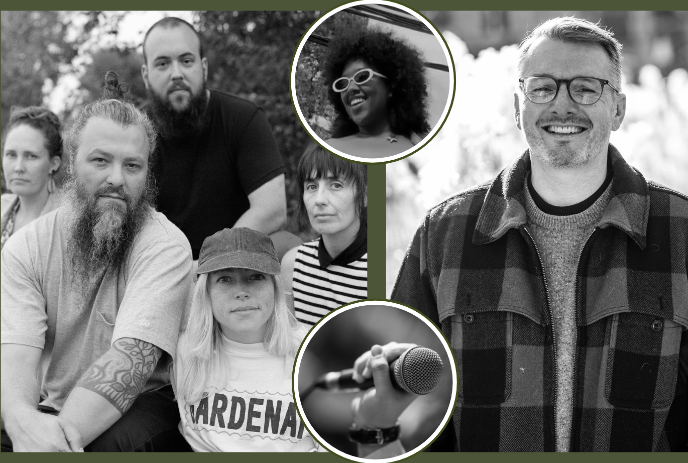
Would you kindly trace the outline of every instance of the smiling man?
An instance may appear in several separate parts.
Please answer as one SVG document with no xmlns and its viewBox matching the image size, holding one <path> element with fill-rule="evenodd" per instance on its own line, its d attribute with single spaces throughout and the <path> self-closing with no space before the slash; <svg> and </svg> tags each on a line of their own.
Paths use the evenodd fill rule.
<svg viewBox="0 0 688 463">
<path fill-rule="evenodd" d="M 142 72 L 150 103 L 148 109 L 160 132 L 156 177 L 158 190 L 157 205 L 159 210 L 184 232 L 191 244 L 193 255 L 197 260 L 204 239 L 225 228 L 247 227 L 269 235 L 278 231 L 287 221 L 284 163 L 264 112 L 252 102 L 227 93 L 206 88 L 209 64 L 204 54 L 201 38 L 192 25 L 179 18 L 169 17 L 156 22 L 147 32 L 143 44 L 144 62 Z M 272 237 L 280 256 L 285 252 L 284 233 Z"/>
<path fill-rule="evenodd" d="M 158 451 L 189 450 L 177 429 L 179 418 L 169 381 L 168 368 L 175 351 L 182 315 L 187 303 L 191 285 L 191 249 L 185 235 L 152 207 L 153 191 L 150 172 L 156 137 L 151 121 L 131 104 L 114 99 L 104 99 L 83 107 L 64 139 L 70 160 L 70 176 L 61 208 L 27 225 L 7 241 L 1 256 L 2 318 L 2 451 Z"/>
<path fill-rule="evenodd" d="M 654 451 L 685 450 L 688 442 L 688 275 L 688 197 L 644 179 L 609 142 L 611 132 L 621 127 L 627 102 L 621 88 L 621 44 L 606 30 L 588 21 L 568 17 L 549 20 L 534 30 L 520 45 L 517 90 L 514 96 L 516 125 L 524 131 L 529 150 L 491 182 L 455 195 L 431 210 L 411 243 L 391 298 L 422 311 L 441 327 L 454 348 L 458 366 L 459 394 L 452 428 L 441 441 L 459 451 Z"/>
</svg>

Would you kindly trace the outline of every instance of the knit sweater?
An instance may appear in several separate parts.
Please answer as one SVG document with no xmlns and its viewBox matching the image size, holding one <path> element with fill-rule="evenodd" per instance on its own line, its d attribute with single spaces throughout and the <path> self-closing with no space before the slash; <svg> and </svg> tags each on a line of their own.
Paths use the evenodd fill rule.
<svg viewBox="0 0 688 463">
<path fill-rule="evenodd" d="M 527 186 L 524 189 L 527 220 L 527 225 L 532 232 L 544 270 L 549 302 L 553 318 L 554 338 L 556 349 L 556 368 L 557 374 L 555 415 L 556 447 L 557 452 L 566 452 L 570 447 L 570 441 L 573 406 L 573 369 L 576 339 L 575 294 L 575 283 L 580 256 L 584 246 L 602 215 L 611 195 L 611 183 L 601 196 L 586 210 L 577 214 L 558 216 L 545 213 L 537 207 Z"/>
</svg>

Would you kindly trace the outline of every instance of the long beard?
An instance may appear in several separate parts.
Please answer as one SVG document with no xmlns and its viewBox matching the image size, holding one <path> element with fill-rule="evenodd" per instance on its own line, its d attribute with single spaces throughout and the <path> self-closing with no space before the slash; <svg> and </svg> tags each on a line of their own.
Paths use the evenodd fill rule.
<svg viewBox="0 0 688 463">
<path fill-rule="evenodd" d="M 135 201 L 121 189 L 104 187 L 94 194 L 90 196 L 78 180 L 72 179 L 64 186 L 64 194 L 62 203 L 66 213 L 68 226 L 67 245 L 72 280 L 74 288 L 79 288 L 82 303 L 108 269 L 119 270 L 137 234 L 146 220 L 150 205 L 150 194 L 148 189 Z M 126 199 L 126 208 L 111 204 L 100 206 L 96 203 L 99 194 L 115 192 Z"/>
<path fill-rule="evenodd" d="M 198 135 L 202 132 L 206 125 L 205 116 L 205 112 L 207 105 L 206 89 L 204 84 L 201 92 L 192 96 L 188 106 L 185 110 L 179 111 L 175 110 L 166 97 L 162 97 L 149 88 L 147 89 L 147 93 L 150 103 L 149 111 L 154 120 L 159 131 L 163 138 L 170 139 L 182 137 L 189 137 Z"/>
</svg>

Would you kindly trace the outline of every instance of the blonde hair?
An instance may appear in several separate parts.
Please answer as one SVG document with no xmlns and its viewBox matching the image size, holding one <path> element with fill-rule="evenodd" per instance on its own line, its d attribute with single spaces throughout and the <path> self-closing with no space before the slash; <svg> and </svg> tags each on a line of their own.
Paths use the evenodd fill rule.
<svg viewBox="0 0 688 463">
<path fill-rule="evenodd" d="M 178 346 L 174 366 L 174 380 L 177 387 L 176 394 L 187 402 L 192 403 L 200 400 L 207 381 L 214 373 L 219 375 L 219 381 L 226 382 L 230 365 L 220 351 L 222 336 L 219 324 L 213 315 L 208 286 L 208 274 L 201 274 L 196 283 L 189 313 L 189 318 L 185 332 L 185 340 Z M 290 368 L 302 339 L 302 329 L 287 306 L 284 287 L 280 275 L 267 275 L 272 279 L 275 293 L 273 313 L 267 321 L 263 341 L 265 348 L 269 354 L 283 358 Z"/>
</svg>

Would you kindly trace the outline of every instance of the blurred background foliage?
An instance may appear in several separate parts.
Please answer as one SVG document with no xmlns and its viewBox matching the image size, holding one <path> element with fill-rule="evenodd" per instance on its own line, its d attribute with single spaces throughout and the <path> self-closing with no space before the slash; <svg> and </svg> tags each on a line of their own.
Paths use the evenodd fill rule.
<svg viewBox="0 0 688 463">
<path fill-rule="evenodd" d="M 367 18 L 348 13 L 345 11 L 331 16 L 313 31 L 311 39 L 305 43 L 299 56 L 295 78 L 295 89 L 299 107 L 305 119 L 316 133 L 323 139 L 330 138 L 330 127 L 335 118 L 334 110 L 329 100 L 322 66 L 326 58 L 328 49 L 321 41 L 327 41 L 337 36 L 338 32 L 365 30 L 370 22 Z"/>
<path fill-rule="evenodd" d="M 646 177 L 688 195 L 688 20 L 688 12 L 519 12 L 444 12 L 428 13 L 429 18 L 442 30 L 452 54 L 456 71 L 456 94 L 452 109 L 441 131 L 425 148 L 408 158 L 387 165 L 386 206 L 386 283 L 389 296 L 411 238 L 422 221 L 428 209 L 452 194 L 492 179 L 526 149 L 525 138 L 514 124 L 514 95 L 517 79 L 517 45 L 530 30 L 549 18 L 569 14 L 609 26 L 624 46 L 624 80 L 621 91 L 627 95 L 626 115 L 619 131 L 612 132 L 611 141 L 628 161 Z"/>
<path fill-rule="evenodd" d="M 30 12 L 2 11 L 1 97 L 3 129 L 12 106 L 47 105 L 56 111 L 63 121 L 68 122 L 81 104 L 94 100 L 100 96 L 103 76 L 107 70 L 115 70 L 130 88 L 127 97 L 140 106 L 146 103 L 146 95 L 140 71 L 143 60 L 140 43 L 132 44 L 116 40 L 121 25 L 139 12 Z M 242 12 L 192 12 L 191 21 L 201 35 L 209 64 L 208 87 L 232 93 L 254 102 L 265 111 L 287 167 L 288 230 L 309 238 L 312 230 L 300 230 L 294 216 L 299 199 L 294 174 L 298 160 L 310 138 L 302 126 L 293 108 L 290 92 L 290 74 L 292 59 L 301 37 L 321 13 L 312 11 Z M 153 22 L 142 27 L 144 32 Z M 310 93 L 303 98 L 310 100 Z"/>
</svg>

